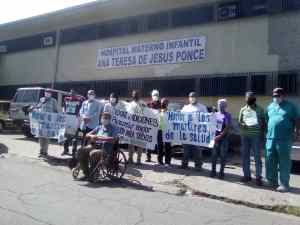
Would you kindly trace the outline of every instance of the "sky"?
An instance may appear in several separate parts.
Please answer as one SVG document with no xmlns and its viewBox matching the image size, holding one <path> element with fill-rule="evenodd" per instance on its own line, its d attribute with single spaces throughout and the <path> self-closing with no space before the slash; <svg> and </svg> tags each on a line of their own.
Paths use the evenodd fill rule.
<svg viewBox="0 0 300 225">
<path fill-rule="evenodd" d="M 97 0 L 1 0 L 0 23 L 1 24 L 16 21 L 22 19 L 55 11 L 69 7 L 78 5 L 91 2 L 95 2 Z"/>
</svg>

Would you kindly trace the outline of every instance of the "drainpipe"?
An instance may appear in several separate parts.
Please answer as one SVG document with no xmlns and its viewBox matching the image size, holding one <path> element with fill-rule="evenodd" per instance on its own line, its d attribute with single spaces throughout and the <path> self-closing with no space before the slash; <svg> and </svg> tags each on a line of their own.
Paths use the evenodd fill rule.
<svg viewBox="0 0 300 225">
<path fill-rule="evenodd" d="M 59 28 L 56 33 L 56 42 L 55 51 L 56 55 L 55 57 L 54 74 L 53 79 L 51 87 L 52 87 L 54 90 L 55 86 L 57 80 L 57 76 L 59 67 L 59 63 L 60 47 L 60 34 L 61 32 Z"/>
</svg>

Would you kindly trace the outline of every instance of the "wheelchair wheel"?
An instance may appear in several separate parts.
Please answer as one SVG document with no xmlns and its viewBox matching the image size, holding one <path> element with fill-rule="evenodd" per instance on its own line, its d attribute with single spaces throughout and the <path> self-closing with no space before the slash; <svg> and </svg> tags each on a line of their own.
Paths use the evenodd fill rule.
<svg viewBox="0 0 300 225">
<path fill-rule="evenodd" d="M 113 158 L 112 162 L 108 163 L 109 166 L 107 166 L 107 175 L 112 179 L 117 178 L 121 179 L 124 175 L 126 171 L 127 167 L 127 160 L 125 154 L 121 151 L 117 151 L 117 152 Z"/>
<path fill-rule="evenodd" d="M 106 171 L 103 167 L 101 162 L 91 162 L 91 164 L 89 165 L 91 165 L 90 169 L 91 171 L 89 177 L 89 181 L 93 183 L 97 183 L 95 182 L 105 179 L 107 175 Z"/>
</svg>

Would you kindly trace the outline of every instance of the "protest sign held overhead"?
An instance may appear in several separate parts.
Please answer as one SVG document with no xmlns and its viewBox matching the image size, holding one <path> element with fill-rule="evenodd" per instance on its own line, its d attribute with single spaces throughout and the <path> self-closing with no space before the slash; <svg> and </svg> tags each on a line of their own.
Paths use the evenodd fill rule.
<svg viewBox="0 0 300 225">
<path fill-rule="evenodd" d="M 165 116 L 165 121 L 167 121 L 167 127 L 163 133 L 163 138 L 165 142 L 174 142 L 178 143 L 194 145 L 208 147 L 213 147 L 215 134 L 217 125 L 216 119 L 214 115 L 209 113 L 200 113 L 198 112 L 194 113 L 172 112 L 168 112 Z"/>
</svg>

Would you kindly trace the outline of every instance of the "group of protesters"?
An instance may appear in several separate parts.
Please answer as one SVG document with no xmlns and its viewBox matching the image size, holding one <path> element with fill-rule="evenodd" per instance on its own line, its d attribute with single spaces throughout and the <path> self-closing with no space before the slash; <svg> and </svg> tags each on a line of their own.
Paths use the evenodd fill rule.
<svg viewBox="0 0 300 225">
<path fill-rule="evenodd" d="M 256 97 L 253 92 L 247 92 L 245 96 L 245 105 L 241 108 L 238 120 L 241 130 L 242 143 L 241 145 L 243 172 L 242 182 L 246 183 L 252 181 L 250 166 L 250 162 L 251 150 L 254 154 L 255 164 L 255 181 L 258 186 L 263 185 L 262 178 L 262 149 L 265 149 L 265 155 L 266 175 L 267 185 L 277 189 L 277 191 L 284 192 L 289 191 L 289 185 L 291 166 L 291 151 L 293 140 L 295 136 L 299 137 L 299 125 L 300 113 L 296 105 L 286 99 L 286 94 L 283 88 L 277 88 L 273 90 L 273 100 L 265 110 L 257 104 Z M 78 131 L 83 132 L 84 140 L 83 146 L 87 145 L 87 139 L 101 143 L 101 147 L 109 154 L 112 152 L 114 143 L 118 140 L 118 134 L 117 130 L 111 123 L 111 118 L 114 111 L 115 107 L 120 107 L 121 102 L 116 93 L 111 93 L 108 102 L 102 103 L 96 99 L 96 95 L 94 90 L 89 90 L 87 94 L 87 100 L 73 91 L 72 90 L 70 96 L 65 98 L 63 110 L 68 114 L 75 115 L 80 118 L 80 125 Z M 217 125 L 212 151 L 211 164 L 211 177 L 218 177 L 223 180 L 225 175 L 224 171 L 226 164 L 229 145 L 229 136 L 232 126 L 232 117 L 228 109 L 228 103 L 225 98 L 219 99 L 215 110 L 208 110 L 207 106 L 199 102 L 196 92 L 190 92 L 188 96 L 188 104 L 183 106 L 180 112 L 187 113 L 205 113 L 210 112 L 215 114 Z M 171 167 L 171 162 L 172 152 L 171 143 L 163 141 L 163 132 L 166 128 L 166 123 L 164 115 L 168 110 L 168 98 L 160 98 L 159 90 L 153 90 L 151 94 L 152 101 L 146 103 L 141 100 L 139 91 L 133 90 L 131 96 L 130 109 L 131 113 L 136 113 L 146 107 L 159 111 L 159 116 L 160 120 L 156 146 L 157 154 L 157 163 L 162 166 Z M 181 167 L 187 170 L 190 157 L 194 160 L 195 170 L 202 171 L 202 152 L 205 147 L 183 144 L 183 155 Z M 98 152 L 89 147 L 84 147 L 79 150 L 78 155 L 83 172 L 85 176 L 81 179 L 86 179 L 89 174 L 88 162 L 90 157 Z M 55 99 L 51 97 L 51 90 L 46 89 L 44 98 L 40 98 L 39 109 L 44 112 L 57 112 L 57 103 Z M 128 163 L 133 164 L 134 153 L 137 154 L 136 164 L 140 165 L 144 149 L 138 146 L 130 145 L 128 147 L 129 154 Z M 40 146 L 40 156 L 43 157 L 47 156 L 48 146 L 49 142 L 47 138 L 39 138 Z M 66 135 L 63 154 L 68 154 L 70 145 L 75 135 Z M 145 149 L 146 153 L 146 162 L 151 162 L 153 150 Z M 220 169 L 217 174 L 216 165 L 219 158 L 220 162 Z M 280 175 L 278 184 L 278 168 Z"/>
</svg>

